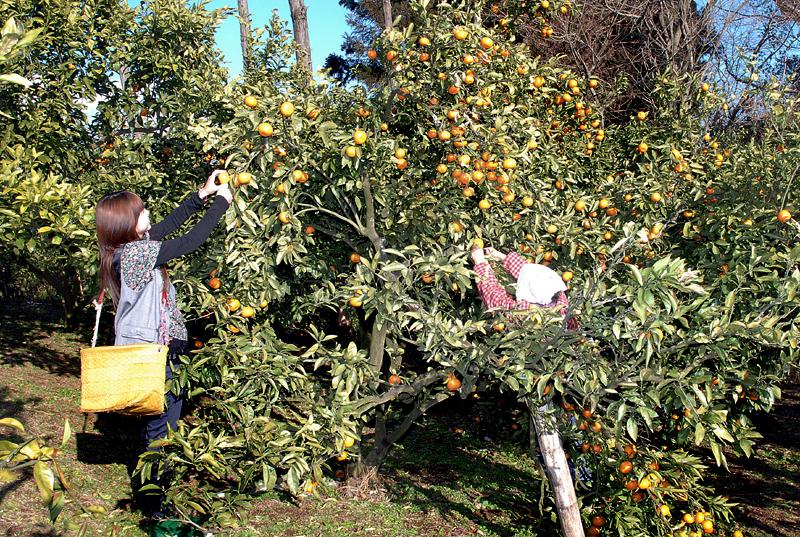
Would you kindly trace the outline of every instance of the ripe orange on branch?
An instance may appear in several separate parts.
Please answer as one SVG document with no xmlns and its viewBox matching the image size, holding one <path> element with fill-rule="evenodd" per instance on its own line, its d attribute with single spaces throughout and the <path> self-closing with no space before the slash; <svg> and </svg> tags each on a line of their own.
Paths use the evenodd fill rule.
<svg viewBox="0 0 800 537">
<path fill-rule="evenodd" d="M 279 107 L 279 111 L 281 115 L 288 118 L 294 113 L 295 108 L 292 103 L 288 101 L 284 101 Z"/>
<path fill-rule="evenodd" d="M 454 392 L 460 389 L 462 384 L 460 380 L 456 376 L 451 373 L 449 376 L 446 384 L 449 391 Z"/>
<path fill-rule="evenodd" d="M 267 122 L 263 122 L 258 125 L 258 132 L 260 136 L 265 137 L 269 137 L 274 134 L 274 130 L 271 124 Z"/>
<path fill-rule="evenodd" d="M 244 102 L 243 100 L 245 106 L 251 109 L 255 108 L 258 104 L 258 102 L 257 98 L 251 95 L 249 95 L 244 98 Z"/>
</svg>

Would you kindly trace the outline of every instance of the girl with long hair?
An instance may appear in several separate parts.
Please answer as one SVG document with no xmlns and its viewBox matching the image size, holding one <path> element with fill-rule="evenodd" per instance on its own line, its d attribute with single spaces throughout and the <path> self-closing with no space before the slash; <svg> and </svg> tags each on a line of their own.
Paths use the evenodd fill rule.
<svg viewBox="0 0 800 537">
<path fill-rule="evenodd" d="M 167 378 L 171 379 L 179 367 L 180 356 L 188 353 L 188 336 L 183 317 L 178 307 L 175 288 L 169 280 L 166 265 L 169 261 L 193 251 L 206 241 L 232 201 L 232 193 L 227 183 L 218 185 L 215 180 L 221 169 L 211 174 L 203 187 L 189 196 L 161 222 L 151 225 L 148 211 L 139 196 L 129 191 L 118 191 L 105 195 L 98 203 L 96 209 L 96 227 L 100 256 L 99 287 L 100 291 L 109 290 L 115 307 L 115 345 L 150 343 L 168 343 Z M 183 397 L 167 392 L 165 412 L 160 415 L 145 418 L 141 451 L 147 450 L 152 441 L 166 437 L 168 428 L 175 429 L 181 413 Z M 199 222 L 184 235 L 166 240 L 167 236 L 174 232 L 194 213 L 200 210 L 213 194 L 214 202 Z M 163 495 L 143 504 L 143 508 L 153 517 L 163 516 L 165 508 Z M 159 481 L 164 484 L 166 476 L 161 474 Z"/>
</svg>

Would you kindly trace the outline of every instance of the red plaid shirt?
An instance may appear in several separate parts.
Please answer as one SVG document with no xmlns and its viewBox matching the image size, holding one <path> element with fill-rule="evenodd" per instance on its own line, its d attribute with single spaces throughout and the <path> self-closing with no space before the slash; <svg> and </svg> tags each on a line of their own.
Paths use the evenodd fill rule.
<svg viewBox="0 0 800 537">
<path fill-rule="evenodd" d="M 478 275 L 477 288 L 487 310 L 503 309 L 508 310 L 528 310 L 535 306 L 540 307 L 559 307 L 561 315 L 566 315 L 569 304 L 568 298 L 564 292 L 559 292 L 554 300 L 548 304 L 536 304 L 521 300 L 517 300 L 508 293 L 503 286 L 499 283 L 491 266 L 487 261 L 475 265 L 474 270 Z M 502 264 L 506 271 L 517 281 L 521 268 L 528 262 L 520 255 L 512 251 L 507 255 Z M 576 329 L 580 326 L 575 318 L 571 317 L 567 320 L 567 328 Z"/>
</svg>

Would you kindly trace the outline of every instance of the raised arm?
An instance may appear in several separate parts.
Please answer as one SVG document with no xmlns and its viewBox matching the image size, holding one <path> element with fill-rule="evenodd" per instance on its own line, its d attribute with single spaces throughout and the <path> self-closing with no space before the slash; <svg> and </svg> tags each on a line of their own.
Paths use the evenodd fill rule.
<svg viewBox="0 0 800 537">
<path fill-rule="evenodd" d="M 203 205 L 203 201 L 197 192 L 194 192 L 166 217 L 162 221 L 152 225 L 149 231 L 150 240 L 161 241 L 165 237 L 177 230 L 191 215 L 199 210 Z"/>
<path fill-rule="evenodd" d="M 486 260 L 481 250 L 476 250 L 472 252 L 472 257 L 474 264 L 474 270 L 477 275 L 476 286 L 487 310 L 501 309 L 510 310 L 527 309 L 531 305 L 524 301 L 518 301 L 507 292 L 503 286 L 499 283 L 491 266 Z"/>
<path fill-rule="evenodd" d="M 151 226 L 149 233 L 151 240 L 160 241 L 175 231 L 194 213 L 201 209 L 206 198 L 217 191 L 221 187 L 214 182 L 217 176 L 222 170 L 216 170 L 208 178 L 205 185 L 185 199 L 182 203 L 160 222 Z"/>
<path fill-rule="evenodd" d="M 217 194 L 213 204 L 198 223 L 189 231 L 185 235 L 163 242 L 160 249 L 156 262 L 156 266 L 160 266 L 170 260 L 189 253 L 196 249 L 207 240 L 216 225 L 229 206 L 230 200 L 225 197 L 221 194 Z"/>
</svg>

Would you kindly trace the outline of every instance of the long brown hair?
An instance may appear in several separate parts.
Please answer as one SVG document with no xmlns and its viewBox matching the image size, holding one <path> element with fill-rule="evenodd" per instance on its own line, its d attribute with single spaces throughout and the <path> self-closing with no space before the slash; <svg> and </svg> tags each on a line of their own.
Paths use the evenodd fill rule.
<svg viewBox="0 0 800 537">
<path fill-rule="evenodd" d="M 129 191 L 117 191 L 106 195 L 98 203 L 96 209 L 96 230 L 100 256 L 99 279 L 99 290 L 109 289 L 111 293 L 113 302 L 116 308 L 120 294 L 120 277 L 113 265 L 114 252 L 124 244 L 141 239 L 136 231 L 138 219 L 144 208 L 144 204 L 139 196 Z M 166 269 L 162 266 L 162 272 L 166 288 Z"/>
</svg>

